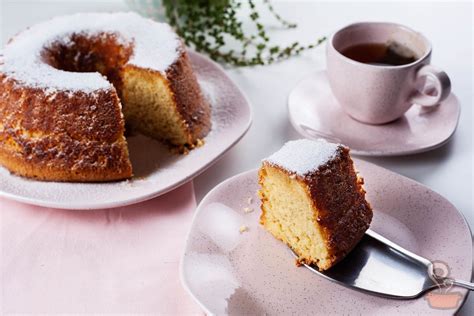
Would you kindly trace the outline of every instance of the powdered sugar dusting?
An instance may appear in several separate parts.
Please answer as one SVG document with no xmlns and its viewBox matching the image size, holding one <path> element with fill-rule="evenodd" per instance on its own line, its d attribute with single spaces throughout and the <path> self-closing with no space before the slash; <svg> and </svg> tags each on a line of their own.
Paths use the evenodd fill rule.
<svg viewBox="0 0 474 316">
<path fill-rule="evenodd" d="M 90 92 L 101 89 L 111 89 L 112 87 L 105 77 L 98 73 L 85 72 L 81 73 L 63 71 L 56 69 L 42 61 L 41 54 L 45 46 L 58 42 L 67 44 L 73 34 L 87 34 L 93 36 L 104 34 L 114 34 L 120 43 L 133 46 L 133 53 L 127 64 L 134 65 L 138 67 L 150 69 L 164 73 L 171 64 L 178 58 L 181 47 L 180 39 L 167 24 L 155 22 L 133 13 L 80 13 L 72 15 L 57 17 L 45 22 L 36 25 L 20 33 L 3 50 L 3 64 L 0 63 L 0 70 L 21 83 L 28 86 L 42 88 Z"/>
<path fill-rule="evenodd" d="M 334 158 L 338 150 L 343 145 L 330 143 L 325 140 L 321 139 L 314 141 L 306 139 L 300 139 L 302 140 L 291 141 L 287 142 L 281 149 L 263 161 L 265 161 L 283 168 L 298 175 L 303 176 L 318 169 L 329 161 Z"/>
</svg>

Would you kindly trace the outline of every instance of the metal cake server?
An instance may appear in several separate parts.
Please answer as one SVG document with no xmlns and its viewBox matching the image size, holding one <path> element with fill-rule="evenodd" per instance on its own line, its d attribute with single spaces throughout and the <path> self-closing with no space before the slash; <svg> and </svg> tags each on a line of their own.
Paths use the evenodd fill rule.
<svg viewBox="0 0 474 316">
<path fill-rule="evenodd" d="M 413 253 L 394 243 L 375 232 L 369 229 L 356 247 L 340 262 L 328 270 L 320 271 L 315 267 L 304 264 L 311 271 L 325 278 L 347 287 L 377 295 L 397 299 L 410 299 L 418 297 L 424 293 L 436 288 L 456 286 L 462 287 L 474 291 L 474 283 L 451 279 L 446 271 L 437 268 L 434 262 Z"/>
</svg>

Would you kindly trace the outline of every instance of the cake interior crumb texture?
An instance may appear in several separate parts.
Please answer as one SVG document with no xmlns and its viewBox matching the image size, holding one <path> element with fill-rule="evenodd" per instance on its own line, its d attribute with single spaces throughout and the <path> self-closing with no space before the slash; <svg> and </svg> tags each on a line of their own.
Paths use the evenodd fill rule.
<svg viewBox="0 0 474 316">
<path fill-rule="evenodd" d="M 330 266 L 330 259 L 318 224 L 317 224 L 311 199 L 309 200 L 305 186 L 296 180 L 292 180 L 285 172 L 272 166 L 268 166 L 261 170 L 261 176 L 263 179 L 261 193 L 265 200 L 263 205 L 265 216 L 263 223 L 266 229 L 276 237 L 291 247 L 300 257 L 310 261 L 317 261 L 318 266 L 325 267 Z"/>
<path fill-rule="evenodd" d="M 152 74 L 145 70 L 134 68 L 130 68 L 124 75 L 124 88 L 122 94 L 122 101 L 124 105 L 123 111 L 127 124 L 134 129 L 153 138 L 162 140 L 175 145 L 185 145 L 188 141 L 186 127 L 174 103 L 173 94 L 170 90 L 167 82 L 163 77 Z"/>
<path fill-rule="evenodd" d="M 365 192 L 362 187 L 363 181 L 356 173 L 347 148 L 341 145 L 331 144 L 324 141 L 314 141 L 302 140 L 287 143 L 282 149 L 263 162 L 259 172 L 260 196 L 262 213 L 259 221 L 273 236 L 287 244 L 298 255 L 298 262 L 315 265 L 321 270 L 327 270 L 343 258 L 360 240 L 369 226 L 372 216 L 372 210 L 365 198 Z M 292 151 L 297 157 L 291 156 Z"/>
</svg>

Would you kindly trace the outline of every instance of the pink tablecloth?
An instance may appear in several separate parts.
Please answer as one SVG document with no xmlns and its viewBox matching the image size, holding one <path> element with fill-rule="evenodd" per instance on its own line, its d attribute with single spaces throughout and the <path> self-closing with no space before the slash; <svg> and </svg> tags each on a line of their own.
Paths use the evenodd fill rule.
<svg viewBox="0 0 474 316">
<path fill-rule="evenodd" d="M 132 206 L 107 210 L 83 211 L 57 210 L 31 206 L 0 198 L 1 242 L 1 288 L 0 313 L 140 313 L 163 314 L 203 314 L 181 286 L 179 278 L 179 262 L 188 228 L 196 205 L 191 182 L 164 196 Z"/>
</svg>

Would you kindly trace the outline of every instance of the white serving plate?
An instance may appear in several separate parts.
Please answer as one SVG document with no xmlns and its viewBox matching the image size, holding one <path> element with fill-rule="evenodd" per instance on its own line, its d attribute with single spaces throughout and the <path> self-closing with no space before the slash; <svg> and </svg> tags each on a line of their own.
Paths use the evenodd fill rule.
<svg viewBox="0 0 474 316">
<path fill-rule="evenodd" d="M 103 183 L 69 183 L 36 181 L 13 175 L 4 168 L 0 167 L 0 196 L 26 203 L 47 207 L 69 209 L 99 209 L 123 206 L 147 200 L 165 193 L 192 179 L 214 163 L 228 150 L 240 140 L 250 127 L 252 114 L 249 103 L 245 96 L 226 74 L 220 66 L 206 57 L 194 52 L 189 52 L 191 61 L 199 82 L 212 107 L 212 130 L 205 139 L 205 145 L 192 151 L 187 155 L 179 155 L 171 153 L 165 146 L 156 141 L 141 135 L 133 136 L 127 138 L 134 174 L 131 180 Z"/>
</svg>

